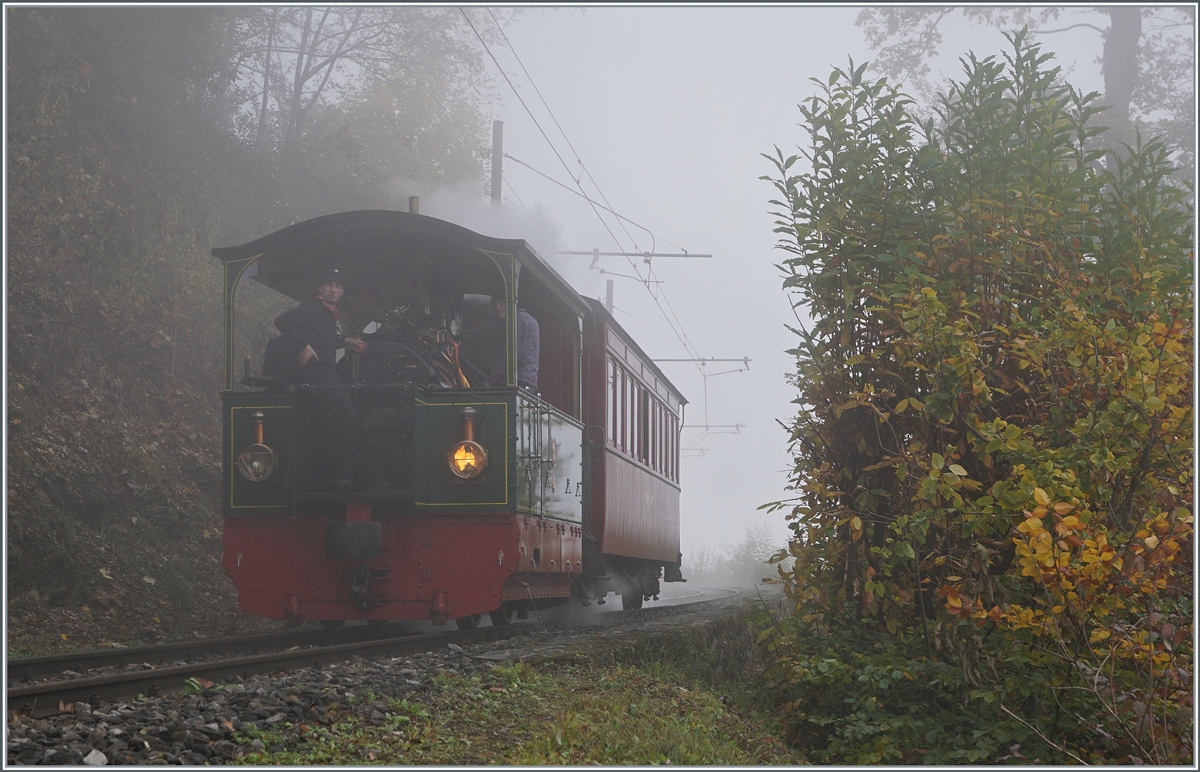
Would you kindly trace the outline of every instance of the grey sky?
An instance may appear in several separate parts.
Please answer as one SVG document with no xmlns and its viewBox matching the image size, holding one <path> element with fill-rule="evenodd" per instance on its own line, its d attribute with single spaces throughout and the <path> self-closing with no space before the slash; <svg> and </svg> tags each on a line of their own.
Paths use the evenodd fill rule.
<svg viewBox="0 0 1200 772">
<path fill-rule="evenodd" d="M 783 326 L 793 319 L 774 264 L 779 261 L 768 203 L 774 189 L 757 178 L 773 169 L 760 155 L 777 144 L 788 154 L 804 141 L 797 104 L 814 91 L 809 77 L 826 78 L 832 67 L 868 60 L 870 52 L 854 22 L 858 7 L 738 7 L 601 7 L 528 10 L 505 31 L 513 48 L 492 50 L 536 118 L 536 125 L 505 83 L 493 117 L 504 121 L 504 151 L 567 185 L 583 173 L 513 53 L 519 58 L 614 210 L 654 231 L 659 240 L 629 225 L 629 236 L 610 215 L 603 226 L 586 202 L 506 158 L 503 223 L 489 222 L 488 214 L 466 214 L 450 196 L 433 196 L 421 210 L 497 235 L 527 238 L 582 294 L 603 298 L 607 276 L 589 268 L 590 257 L 555 257 L 553 250 L 645 251 L 714 253 L 714 260 L 655 260 L 654 275 L 664 282 L 659 299 L 702 357 L 751 357 L 750 371 L 702 377 L 696 365 L 669 362 L 660 365 L 688 397 L 687 424 L 711 424 L 745 424 L 738 435 L 684 429 L 683 446 L 696 448 L 682 462 L 682 550 L 736 543 L 750 525 L 767 522 L 782 543 L 786 533 L 782 513 L 763 514 L 757 506 L 786 496 L 786 435 L 775 421 L 794 414 L 793 393 L 784 380 L 793 339 Z M 645 286 L 628 279 L 615 278 L 616 317 L 654 358 L 690 357 Z M 980 55 L 1001 52 L 1000 33 L 962 26 L 948 28 L 945 63 L 956 73 L 954 61 L 971 44 Z M 1099 46 L 1084 33 L 1073 38 L 1047 41 L 1048 46 L 1078 44 L 1080 53 L 1064 58 L 1090 90 L 1103 88 L 1093 59 Z M 614 273 L 633 273 L 623 258 L 602 258 L 598 266 Z M 707 364 L 709 374 L 738 368 L 738 363 Z M 540 132 L 547 134 L 569 166 L 566 170 Z"/>
</svg>

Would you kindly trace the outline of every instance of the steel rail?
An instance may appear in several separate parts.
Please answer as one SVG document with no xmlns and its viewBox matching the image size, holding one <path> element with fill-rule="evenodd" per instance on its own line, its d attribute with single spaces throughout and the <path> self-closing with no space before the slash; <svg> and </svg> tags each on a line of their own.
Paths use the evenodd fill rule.
<svg viewBox="0 0 1200 772">
<path fill-rule="evenodd" d="M 63 680 L 38 682 L 8 688 L 6 694 L 8 707 L 37 716 L 50 715 L 61 711 L 63 706 L 77 702 L 94 702 L 98 699 L 125 699 L 141 694 L 163 693 L 183 688 L 190 680 L 220 682 L 227 678 L 296 669 L 341 661 L 353 655 L 365 657 L 391 656 L 434 650 L 448 643 L 498 639 L 524 634 L 543 627 L 535 623 L 522 623 L 507 626 L 369 640 L 177 665 Z"/>
<path fill-rule="evenodd" d="M 327 645 L 331 643 L 380 638 L 399 637 L 400 625 L 393 624 L 352 626 L 334 630 L 324 629 L 290 630 L 233 637 L 171 642 L 140 646 L 83 651 L 10 659 L 6 663 L 8 682 L 28 681 L 33 678 L 58 674 L 67 669 L 81 672 L 133 662 L 157 661 L 161 666 L 168 659 L 176 660 L 258 649 L 283 649 L 295 646 Z"/>
<path fill-rule="evenodd" d="M 36 716 L 53 715 L 74 702 L 129 698 L 137 695 L 167 692 L 182 688 L 192 680 L 219 682 L 228 678 L 303 668 L 345 660 L 351 656 L 376 657 L 432 651 L 451 643 L 470 643 L 505 639 L 537 632 L 612 623 L 634 616 L 644 616 L 712 602 L 726 597 L 702 598 L 668 606 L 649 607 L 636 611 L 608 611 L 596 616 L 524 622 L 466 630 L 374 638 L 259 654 L 100 675 L 23 684 L 9 687 L 6 692 L 7 708 Z M 161 646 L 134 647 L 112 651 L 88 652 L 24 659 L 28 661 L 86 662 L 86 655 L 106 656 L 111 664 L 115 664 L 114 656 L 124 655 L 123 663 L 137 662 L 146 658 L 132 655 L 147 654 L 164 655 L 167 650 L 176 655 L 195 643 L 182 642 Z M 242 651 L 262 643 L 285 638 L 280 634 L 263 634 L 239 639 L 214 639 L 209 642 L 227 648 L 240 641 Z M 387 628 L 356 627 L 349 629 L 381 633 Z M 315 637 L 344 631 L 311 631 Z"/>
</svg>

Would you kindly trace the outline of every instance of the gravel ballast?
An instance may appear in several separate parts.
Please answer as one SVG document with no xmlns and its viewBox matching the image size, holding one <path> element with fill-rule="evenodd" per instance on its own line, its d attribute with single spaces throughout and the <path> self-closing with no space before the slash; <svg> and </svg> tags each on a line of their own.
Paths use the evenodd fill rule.
<svg viewBox="0 0 1200 772">
<path fill-rule="evenodd" d="M 223 684 L 202 683 L 199 691 L 92 705 L 76 702 L 69 711 L 42 718 L 8 715 L 7 765 L 51 764 L 64 765 L 221 764 L 267 748 L 261 740 L 247 737 L 249 726 L 265 731 L 285 722 L 312 726 L 327 725 L 351 716 L 378 725 L 386 720 L 389 700 L 419 701 L 438 687 L 434 679 L 440 674 L 470 675 L 509 661 L 535 662 L 588 659 L 606 663 L 622 658 L 621 652 L 645 651 L 646 642 L 692 640 L 699 629 L 730 616 L 748 601 L 742 596 L 687 609 L 654 611 L 611 624 L 548 632 L 463 647 L 452 644 L 433 652 L 369 661 L 360 658 L 282 673 L 234 678 Z"/>
</svg>

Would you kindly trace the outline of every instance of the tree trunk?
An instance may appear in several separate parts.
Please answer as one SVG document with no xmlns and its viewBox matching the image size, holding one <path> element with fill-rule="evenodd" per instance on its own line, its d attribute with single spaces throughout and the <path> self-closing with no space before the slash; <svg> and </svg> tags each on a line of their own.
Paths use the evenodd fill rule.
<svg viewBox="0 0 1200 772">
<path fill-rule="evenodd" d="M 310 39 L 315 47 L 316 33 L 312 28 L 313 9 L 308 7 L 305 14 L 304 26 L 297 52 L 294 81 L 288 113 L 287 129 L 284 142 L 284 151 L 290 151 L 297 137 L 299 117 L 301 111 L 303 91 L 303 85 L 307 77 L 306 73 L 314 53 L 310 48 Z"/>
<path fill-rule="evenodd" d="M 273 53 L 273 41 L 276 22 L 276 9 L 272 9 L 266 52 L 264 59 L 263 90 L 261 104 L 255 138 L 255 148 L 260 149 L 264 140 L 264 125 L 267 119 L 267 111 L 269 100 L 270 75 Z"/>
<path fill-rule="evenodd" d="M 1112 125 L 1122 127 L 1128 124 L 1130 117 L 1130 102 L 1139 77 L 1137 57 L 1142 27 L 1141 11 L 1139 7 L 1120 6 L 1106 8 L 1112 22 L 1105 36 L 1103 51 L 1103 72 L 1105 84 L 1105 103 L 1110 106 L 1107 116 Z"/>
</svg>

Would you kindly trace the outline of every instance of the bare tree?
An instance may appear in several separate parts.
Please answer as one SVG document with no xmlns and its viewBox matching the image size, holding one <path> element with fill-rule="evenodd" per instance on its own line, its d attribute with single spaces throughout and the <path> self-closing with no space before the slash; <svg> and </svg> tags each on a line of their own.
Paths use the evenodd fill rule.
<svg viewBox="0 0 1200 772">
<path fill-rule="evenodd" d="M 1081 28 L 1095 31 L 1103 45 L 1096 59 L 1104 79 L 1104 102 L 1110 108 L 1103 117 L 1113 141 L 1133 142 L 1134 128 L 1163 137 L 1178 154 L 1178 163 L 1189 171 L 1194 165 L 1195 90 L 1194 85 L 1195 7 L 1191 5 L 1161 6 L 1146 5 L 1061 8 L 966 6 L 872 7 L 861 11 L 856 22 L 877 54 L 871 68 L 902 81 L 906 89 L 928 102 L 939 85 L 931 80 L 929 61 L 943 51 L 943 28 L 946 20 L 958 15 L 974 24 L 1009 29 L 1028 26 L 1032 36 L 1047 36 Z"/>
<path fill-rule="evenodd" d="M 485 52 L 465 16 L 473 12 L 480 18 L 475 28 L 489 45 L 495 44 L 498 25 L 475 9 L 462 10 L 452 7 L 330 7 L 282 7 L 233 9 L 225 15 L 224 44 L 229 63 L 226 79 L 230 86 L 226 95 L 235 131 L 255 147 L 290 152 L 297 147 L 318 109 L 338 104 L 365 81 L 382 80 L 404 89 L 437 76 L 446 100 L 488 92 L 494 87 Z M 494 16 L 504 22 L 511 13 Z"/>
</svg>

